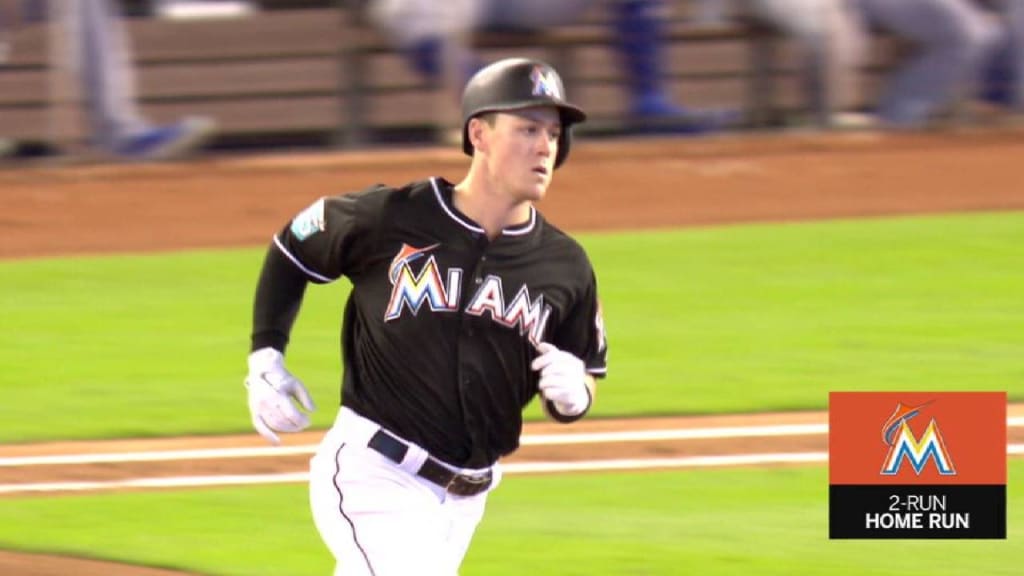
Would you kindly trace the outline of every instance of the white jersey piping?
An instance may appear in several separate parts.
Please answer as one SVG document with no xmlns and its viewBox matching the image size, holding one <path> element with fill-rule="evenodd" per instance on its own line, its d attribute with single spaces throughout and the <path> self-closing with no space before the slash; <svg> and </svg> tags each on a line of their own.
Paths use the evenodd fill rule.
<svg viewBox="0 0 1024 576">
<path fill-rule="evenodd" d="M 335 280 L 319 274 L 306 267 L 293 255 L 286 249 L 275 234 L 273 237 L 274 242 L 278 249 L 294 264 L 302 271 L 309 276 L 320 281 L 327 283 L 333 282 Z"/>
<path fill-rule="evenodd" d="M 436 199 L 447 215 L 462 226 L 475 233 L 482 234 L 486 232 L 483 228 L 470 223 L 460 217 L 447 205 L 436 181 L 436 177 L 431 177 L 430 181 L 434 191 Z M 514 236 L 525 235 L 532 231 L 536 223 L 536 210 L 531 204 L 530 209 L 530 219 L 528 224 L 518 229 L 506 229 L 502 230 L 502 235 Z"/>
</svg>

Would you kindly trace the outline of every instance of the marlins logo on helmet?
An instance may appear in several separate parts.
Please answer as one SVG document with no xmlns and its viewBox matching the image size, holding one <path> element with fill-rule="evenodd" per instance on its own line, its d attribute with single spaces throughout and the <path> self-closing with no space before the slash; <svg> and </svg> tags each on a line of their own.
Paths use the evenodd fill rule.
<svg viewBox="0 0 1024 576">
<path fill-rule="evenodd" d="M 533 83 L 532 92 L 533 96 L 545 96 L 557 99 L 564 98 L 560 92 L 559 80 L 554 75 L 554 71 L 535 64 L 531 73 L 530 77 Z"/>
</svg>

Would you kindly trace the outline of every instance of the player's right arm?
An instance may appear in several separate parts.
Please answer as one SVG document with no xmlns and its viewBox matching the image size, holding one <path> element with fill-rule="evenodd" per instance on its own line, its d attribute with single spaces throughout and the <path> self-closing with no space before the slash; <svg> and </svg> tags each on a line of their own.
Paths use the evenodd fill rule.
<svg viewBox="0 0 1024 576">
<path fill-rule="evenodd" d="M 253 309 L 253 325 L 246 383 L 252 425 L 263 437 L 275 444 L 281 441 L 275 432 L 298 432 L 309 426 L 309 417 L 295 406 L 296 401 L 307 411 L 315 409 L 310 395 L 302 383 L 284 367 L 284 355 L 292 328 L 299 312 L 308 282 L 327 283 L 339 277 L 352 265 L 360 250 L 360 231 L 362 227 L 361 206 L 367 193 L 320 199 L 299 214 L 274 237 L 265 257 L 256 290 Z"/>
</svg>

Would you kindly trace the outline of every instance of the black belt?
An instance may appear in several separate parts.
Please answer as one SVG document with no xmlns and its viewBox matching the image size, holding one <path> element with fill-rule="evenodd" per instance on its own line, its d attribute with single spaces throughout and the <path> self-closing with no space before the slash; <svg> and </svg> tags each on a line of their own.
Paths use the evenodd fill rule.
<svg viewBox="0 0 1024 576">
<path fill-rule="evenodd" d="M 491 485 L 493 478 L 490 470 L 479 474 L 465 474 L 452 471 L 433 458 L 428 456 L 416 474 L 443 488 L 449 493 L 459 496 L 472 496 L 487 490 Z M 410 446 L 380 428 L 373 436 L 368 443 L 368 447 L 376 451 L 397 464 L 401 464 Z"/>
</svg>

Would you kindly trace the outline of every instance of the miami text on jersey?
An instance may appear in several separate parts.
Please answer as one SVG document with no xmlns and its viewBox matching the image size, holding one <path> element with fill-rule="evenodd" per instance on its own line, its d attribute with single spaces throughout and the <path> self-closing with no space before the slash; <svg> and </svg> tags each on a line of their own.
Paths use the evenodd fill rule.
<svg viewBox="0 0 1024 576">
<path fill-rule="evenodd" d="M 415 248 L 404 244 L 389 266 L 389 278 L 393 288 L 385 313 L 385 321 L 392 321 L 400 318 L 404 310 L 408 309 L 415 316 L 424 304 L 433 312 L 454 312 L 460 310 L 462 269 L 451 267 L 443 277 L 434 256 L 428 256 L 417 274 L 412 269 L 411 264 L 427 255 L 437 244 L 423 248 Z M 508 328 L 516 328 L 535 345 L 541 341 L 552 308 L 545 302 L 542 294 L 532 299 L 527 285 L 522 285 L 510 302 L 506 304 L 501 276 L 488 275 L 481 283 L 464 309 L 465 313 L 480 317 L 489 314 L 492 320 Z"/>
</svg>

